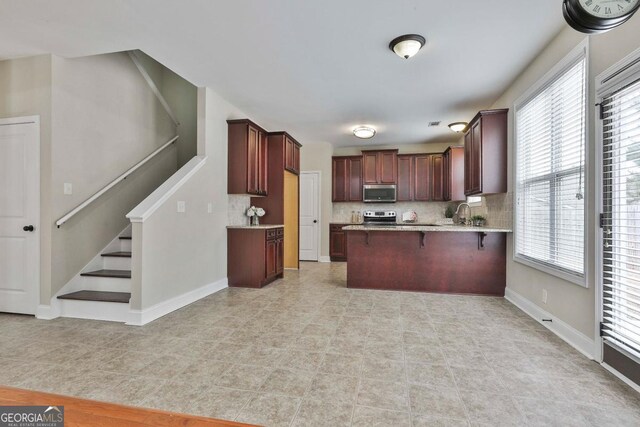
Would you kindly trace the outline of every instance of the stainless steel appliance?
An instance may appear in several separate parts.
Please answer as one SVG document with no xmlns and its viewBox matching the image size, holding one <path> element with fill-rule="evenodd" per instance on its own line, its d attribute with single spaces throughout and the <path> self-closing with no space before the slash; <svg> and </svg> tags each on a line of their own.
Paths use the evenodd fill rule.
<svg viewBox="0 0 640 427">
<path fill-rule="evenodd" d="M 391 184 L 387 185 L 363 185 L 363 201 L 366 203 L 371 203 L 375 202 L 380 203 L 392 203 L 396 202 L 396 185 Z"/>
<path fill-rule="evenodd" d="M 396 212 L 392 211 L 365 211 L 363 217 L 363 225 L 382 226 L 393 226 L 397 225 L 396 221 L 397 217 Z"/>
</svg>

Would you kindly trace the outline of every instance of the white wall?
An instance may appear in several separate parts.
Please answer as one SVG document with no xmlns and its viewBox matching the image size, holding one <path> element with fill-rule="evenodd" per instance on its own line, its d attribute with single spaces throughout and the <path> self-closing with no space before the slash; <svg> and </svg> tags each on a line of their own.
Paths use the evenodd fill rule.
<svg viewBox="0 0 640 427">
<path fill-rule="evenodd" d="M 227 258 L 226 229 L 228 218 L 227 173 L 227 120 L 246 117 L 241 112 L 210 89 L 200 88 L 198 92 L 198 156 L 207 156 L 206 164 L 198 171 L 144 222 L 133 224 L 134 242 L 140 253 L 139 257 L 134 256 L 134 270 L 142 272 L 140 277 L 133 277 L 132 310 L 143 310 L 204 286 L 226 280 L 227 274 Z M 186 201 L 186 213 L 177 213 L 176 208 L 177 201 Z M 210 202 L 213 208 L 212 213 L 207 213 L 207 206 Z"/>
<path fill-rule="evenodd" d="M 595 179 L 596 165 L 591 160 L 588 170 L 588 196 L 586 200 L 589 211 L 587 226 L 588 233 L 587 246 L 587 281 L 590 288 L 584 288 L 516 262 L 512 261 L 513 242 L 510 236 L 508 240 L 507 287 L 558 318 L 588 337 L 595 338 L 595 290 L 600 281 L 595 276 Z M 636 49 L 640 48 L 640 14 L 623 26 L 608 33 L 590 37 L 590 53 L 589 76 L 590 80 L 588 158 L 594 160 L 596 139 L 595 130 L 596 116 L 594 90 L 594 80 L 596 76 Z M 512 108 L 515 101 L 586 37 L 568 27 L 551 42 L 509 87 L 491 108 Z M 513 191 L 513 114 L 510 110 L 509 121 L 509 191 Z M 548 291 L 548 304 L 542 303 L 542 288 Z"/>
<path fill-rule="evenodd" d="M 70 220 L 59 229 L 54 225 L 56 221 L 175 135 L 176 130 L 172 122 L 127 54 L 116 53 L 75 59 L 52 58 L 52 125 L 51 178 L 47 185 L 51 192 L 52 209 L 47 224 L 52 234 L 51 258 L 52 262 L 50 291 L 42 293 L 40 301 L 44 304 L 75 275 L 109 242 L 128 225 L 125 215 L 177 169 L 176 147 L 170 147 L 145 166 Z M 72 183 L 73 195 L 63 195 L 63 183 Z M 162 73 L 162 68 L 158 65 L 155 73 Z"/>
<path fill-rule="evenodd" d="M 40 299 L 48 304 L 51 281 L 51 229 L 47 220 L 51 217 L 51 82 L 51 55 L 46 55 L 33 57 L 0 61 L 0 118 L 18 117 L 36 115 L 40 115 L 40 143 L 41 169 L 40 173 L 41 189 L 40 205 L 41 209 L 41 227 L 40 231 L 41 241 L 40 249 L 41 255 L 41 267 L 40 271 L 41 289 L 40 294 L 47 297 Z"/>
</svg>

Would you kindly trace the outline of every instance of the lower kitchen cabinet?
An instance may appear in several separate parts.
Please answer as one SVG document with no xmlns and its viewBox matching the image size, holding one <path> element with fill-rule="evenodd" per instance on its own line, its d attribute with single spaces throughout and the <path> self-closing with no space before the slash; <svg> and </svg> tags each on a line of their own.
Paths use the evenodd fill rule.
<svg viewBox="0 0 640 427">
<path fill-rule="evenodd" d="M 258 226 L 256 227 L 229 227 L 227 231 L 228 261 L 228 274 L 229 286 L 240 287 L 260 288 L 279 278 L 283 277 L 284 265 L 284 227 Z"/>
<path fill-rule="evenodd" d="M 330 226 L 330 258 L 332 262 L 342 262 L 347 261 L 347 248 L 346 233 L 341 229 L 348 224 L 339 224 L 332 223 Z"/>
</svg>

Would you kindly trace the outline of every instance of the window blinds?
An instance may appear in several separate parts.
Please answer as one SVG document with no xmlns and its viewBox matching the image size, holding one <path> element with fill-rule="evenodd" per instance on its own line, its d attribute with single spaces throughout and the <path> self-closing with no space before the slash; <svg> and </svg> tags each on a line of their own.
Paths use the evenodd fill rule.
<svg viewBox="0 0 640 427">
<path fill-rule="evenodd" d="M 603 337 L 631 350 L 640 357 L 640 79 L 605 98 L 601 104 L 603 123 L 603 212 L 601 221 L 603 237 Z"/>
<path fill-rule="evenodd" d="M 517 175 L 516 180 L 516 222 L 515 249 L 517 258 L 528 260 L 579 278 L 584 277 L 584 195 L 585 179 L 584 175 L 586 124 L 585 118 L 586 96 L 586 59 L 583 54 L 577 61 L 572 63 L 533 96 L 516 108 Z"/>
</svg>

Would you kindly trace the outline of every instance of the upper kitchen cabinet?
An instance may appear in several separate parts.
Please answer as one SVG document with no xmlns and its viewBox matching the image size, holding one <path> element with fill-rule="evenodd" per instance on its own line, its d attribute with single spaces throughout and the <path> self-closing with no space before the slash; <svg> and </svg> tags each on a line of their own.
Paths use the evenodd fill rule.
<svg viewBox="0 0 640 427">
<path fill-rule="evenodd" d="M 300 149 L 301 145 L 296 140 L 292 138 L 288 135 L 285 135 L 285 169 L 295 174 L 299 175 L 300 171 Z"/>
<path fill-rule="evenodd" d="M 450 147 L 443 153 L 443 178 L 442 182 L 443 188 L 443 201 L 457 201 L 466 199 L 464 192 L 465 188 L 464 159 L 464 147 Z"/>
<path fill-rule="evenodd" d="M 471 122 L 465 135 L 464 159 L 465 167 L 465 189 L 464 194 L 467 196 L 484 194 L 503 193 L 507 192 L 507 121 L 508 109 L 498 109 L 480 111 Z"/>
<path fill-rule="evenodd" d="M 432 156 L 427 154 L 415 155 L 415 165 L 414 188 L 414 201 L 432 201 Z"/>
<path fill-rule="evenodd" d="M 259 196 L 267 196 L 268 167 L 267 132 L 259 126 L 247 119 L 240 120 L 228 120 L 228 194 L 247 194 Z"/>
<path fill-rule="evenodd" d="M 398 202 L 407 201 L 414 201 L 415 169 L 415 155 L 398 155 L 397 160 L 397 183 L 396 198 Z"/>
<path fill-rule="evenodd" d="M 431 201 L 444 201 L 444 156 L 440 154 L 435 154 L 431 156 Z"/>
<path fill-rule="evenodd" d="M 397 163 L 398 149 L 394 150 L 363 151 L 363 184 L 396 184 L 397 180 Z"/>
<path fill-rule="evenodd" d="M 349 202 L 362 201 L 362 196 L 363 156 L 343 156 L 332 158 L 332 202 Z"/>
</svg>

